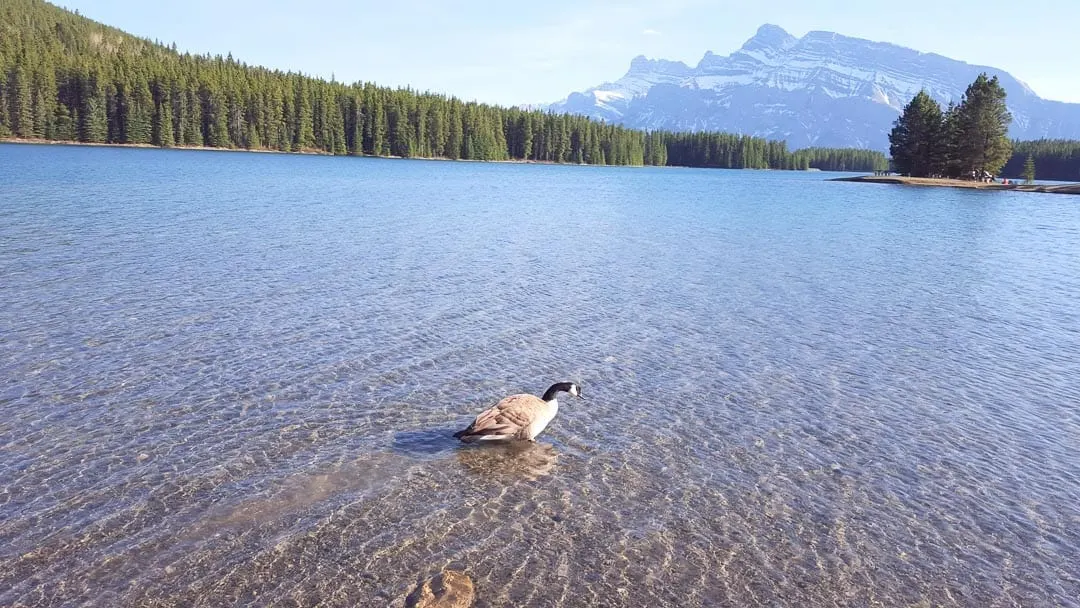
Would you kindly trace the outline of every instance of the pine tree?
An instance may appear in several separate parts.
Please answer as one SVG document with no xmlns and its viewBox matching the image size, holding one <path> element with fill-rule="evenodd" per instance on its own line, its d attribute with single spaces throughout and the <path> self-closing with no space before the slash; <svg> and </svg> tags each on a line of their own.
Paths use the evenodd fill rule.
<svg viewBox="0 0 1080 608">
<path fill-rule="evenodd" d="M 295 93 L 295 119 L 296 129 L 293 144 L 293 151 L 300 151 L 310 149 L 314 144 L 314 130 L 312 100 L 305 79 L 299 78 Z"/>
<path fill-rule="evenodd" d="M 349 99 L 348 112 L 349 119 L 346 125 L 346 132 L 348 136 L 347 149 L 349 155 L 359 156 L 363 154 L 363 126 L 362 99 L 358 94 Z"/>
<path fill-rule="evenodd" d="M 426 113 L 427 125 L 425 130 L 428 140 L 428 155 L 435 157 L 442 157 L 446 155 L 446 149 L 447 128 L 444 110 L 444 104 L 437 104 Z"/>
<path fill-rule="evenodd" d="M 327 150 L 333 154 L 338 155 L 343 155 L 347 154 L 347 148 L 346 143 L 347 139 L 343 117 L 343 111 L 341 106 L 336 99 L 332 98 L 327 102 L 326 117 L 327 122 L 326 129 L 329 139 Z"/>
<path fill-rule="evenodd" d="M 281 151 L 285 151 L 289 149 L 291 138 L 287 132 L 285 116 L 289 115 L 285 110 L 285 101 L 280 86 L 274 86 L 266 93 L 264 110 L 265 124 L 264 143 L 269 147 Z"/>
<path fill-rule="evenodd" d="M 570 153 L 571 162 L 578 164 L 583 164 L 585 161 L 585 157 L 583 149 L 583 137 L 580 131 L 576 128 L 572 128 L 570 132 L 570 144 L 571 148 Z"/>
<path fill-rule="evenodd" d="M 942 133 L 943 151 L 945 159 L 944 176 L 952 178 L 966 177 L 970 177 L 971 170 L 969 166 L 965 171 L 965 164 L 962 159 L 960 153 L 961 127 L 959 113 L 959 106 L 951 102 L 943 114 L 942 123 Z"/>
<path fill-rule="evenodd" d="M 889 135 L 890 152 L 898 172 L 916 177 L 927 177 L 943 173 L 945 167 L 943 117 L 940 106 L 922 89 L 904 109 Z"/>
<path fill-rule="evenodd" d="M 1000 85 L 996 76 L 989 80 L 984 72 L 967 88 L 958 110 L 959 138 L 957 148 L 957 153 L 966 170 L 973 170 L 979 173 L 984 171 L 995 176 L 1008 160 L 1011 154 L 1012 145 L 1007 136 L 1008 127 L 1012 119 L 1005 102 L 1006 93 Z"/>
<path fill-rule="evenodd" d="M 448 123 L 446 149 L 445 156 L 450 159 L 458 159 L 462 157 L 464 145 L 464 136 L 463 131 L 462 118 L 459 105 L 456 100 L 452 100 L 448 117 Z"/>
<path fill-rule="evenodd" d="M 584 157 L 584 162 L 591 164 L 604 164 L 599 144 L 590 125 L 585 128 L 585 140 L 583 148 Z"/>
<path fill-rule="evenodd" d="M 214 84 L 207 82 L 200 87 L 200 93 L 202 113 L 202 130 L 204 145 L 212 147 L 230 147 L 230 142 L 228 128 L 228 107 L 224 96 Z"/>
<path fill-rule="evenodd" d="M 413 156 L 410 135 L 407 118 L 407 112 L 396 95 L 387 112 L 388 126 L 389 150 L 391 155 L 406 158 Z"/>
<path fill-rule="evenodd" d="M 182 136 L 183 122 L 183 108 L 184 100 L 178 83 L 174 80 L 166 94 L 170 104 L 170 113 L 172 117 L 172 131 L 174 135 L 174 144 L 183 144 Z"/>
<path fill-rule="evenodd" d="M 78 124 L 78 136 L 80 141 L 95 143 L 106 142 L 108 135 L 108 129 L 107 104 L 105 92 L 96 75 L 88 75 L 82 93 Z"/>
<path fill-rule="evenodd" d="M 432 155 L 430 151 L 429 140 L 427 134 L 428 121 L 427 116 L 428 111 L 426 105 L 422 103 L 415 104 L 409 113 L 409 122 L 414 128 L 413 133 L 411 134 L 414 145 L 414 154 L 423 158 L 430 158 Z"/>
<path fill-rule="evenodd" d="M 518 126 L 521 142 L 519 150 L 519 158 L 525 160 L 529 159 L 532 151 L 533 139 L 532 124 L 529 116 L 525 115 L 520 118 Z"/>
<path fill-rule="evenodd" d="M 172 111 L 172 103 L 167 95 L 157 103 L 153 119 L 151 141 L 155 145 L 165 147 L 170 147 L 174 145 Z"/>
<path fill-rule="evenodd" d="M 564 116 L 556 117 L 556 125 L 554 129 L 555 144 L 553 158 L 554 162 L 562 163 L 569 162 L 572 152 L 573 142 L 571 132 L 568 123 L 568 119 Z"/>
<path fill-rule="evenodd" d="M 7 83 L 4 77 L 7 72 L 7 68 L 3 62 L 3 54 L 0 54 L 0 137 L 11 137 L 11 132 L 8 124 L 10 119 L 9 114 L 9 107 Z"/>
<path fill-rule="evenodd" d="M 313 146 L 321 150 L 327 151 L 332 148 L 332 137 L 329 126 L 329 108 L 323 87 L 315 87 L 312 93 L 312 113 L 313 131 L 314 137 L 313 142 Z"/>
<path fill-rule="evenodd" d="M 250 149 L 258 146 L 257 135 L 253 129 L 248 129 L 242 97 L 239 93 L 227 87 L 224 97 L 227 147 L 241 147 Z"/>
<path fill-rule="evenodd" d="M 207 145 L 202 129 L 203 119 L 203 106 L 200 98 L 192 83 L 184 95 L 183 114 L 181 120 L 182 126 L 182 144 L 190 146 L 200 146 Z"/>
<path fill-rule="evenodd" d="M 244 122 L 244 135 L 242 144 L 245 149 L 260 149 L 264 147 L 258 128 L 254 122 Z"/>
<path fill-rule="evenodd" d="M 283 151 L 287 151 L 291 150 L 295 139 L 295 124 L 294 120 L 295 114 L 294 104 L 295 100 L 290 88 L 286 86 L 283 92 L 283 96 L 281 102 L 281 122 L 277 149 Z"/>
<path fill-rule="evenodd" d="M 55 108 L 57 104 L 58 94 L 54 70 L 44 70 L 36 71 L 33 77 L 31 100 L 33 116 L 33 136 L 40 138 L 52 138 L 53 128 L 53 122 L 55 118 Z"/>
<path fill-rule="evenodd" d="M 8 80 L 8 91 L 7 98 L 10 105 L 9 118 L 10 129 L 13 134 L 20 137 L 33 137 L 34 120 L 30 79 L 25 68 L 19 63 L 10 73 Z"/>
<path fill-rule="evenodd" d="M 54 112 L 53 127 L 49 137 L 59 141 L 74 141 L 77 139 L 75 125 L 71 117 L 70 109 L 64 104 L 56 104 Z"/>
<path fill-rule="evenodd" d="M 376 95 L 373 97 L 374 111 L 371 118 L 371 154 L 378 156 L 385 156 L 389 155 L 389 146 L 386 137 L 388 129 L 387 126 L 387 115 L 385 106 L 381 95 Z"/>
<path fill-rule="evenodd" d="M 1026 184 L 1030 184 L 1034 183 L 1036 174 L 1035 171 L 1035 162 L 1032 154 L 1028 154 L 1024 164 L 1023 175 Z"/>
<path fill-rule="evenodd" d="M 123 90 L 124 115 L 121 119 L 122 129 L 121 143 L 136 144 L 145 144 L 151 142 L 153 104 L 147 81 L 137 78 L 131 85 Z"/>
</svg>

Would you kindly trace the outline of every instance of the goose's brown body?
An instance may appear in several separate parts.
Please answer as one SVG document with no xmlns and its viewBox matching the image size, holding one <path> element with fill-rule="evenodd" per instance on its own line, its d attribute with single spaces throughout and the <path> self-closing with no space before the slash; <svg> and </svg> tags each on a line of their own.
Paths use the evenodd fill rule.
<svg viewBox="0 0 1080 608">
<path fill-rule="evenodd" d="M 564 390 L 578 396 L 579 390 L 576 384 L 568 383 L 553 385 L 546 394 L 547 400 L 528 394 L 517 394 L 506 397 L 490 408 L 479 414 L 467 428 L 453 435 L 464 442 L 516 440 L 534 440 L 556 416 L 559 406 L 555 397 L 556 387 L 567 386 Z"/>
</svg>

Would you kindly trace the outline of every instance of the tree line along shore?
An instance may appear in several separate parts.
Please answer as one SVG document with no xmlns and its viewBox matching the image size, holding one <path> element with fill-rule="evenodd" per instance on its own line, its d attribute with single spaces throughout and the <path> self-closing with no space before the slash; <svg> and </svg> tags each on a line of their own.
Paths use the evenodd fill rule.
<svg viewBox="0 0 1080 608">
<path fill-rule="evenodd" d="M 136 37 L 39 0 L 5 0 L 0 11 L 0 137 L 167 147 L 177 146 L 383 156 L 618 165 L 664 165 L 698 167 L 872 171 L 887 167 L 886 155 L 870 150 L 814 148 L 792 151 L 782 141 L 725 133 L 644 132 L 572 115 L 494 106 L 431 93 L 381 87 L 371 83 L 348 84 L 248 65 L 229 56 L 194 55 Z"/>
<path fill-rule="evenodd" d="M 0 4 L 0 140 L 16 139 L 147 146 L 228 149 L 404 157 L 563 163 L 874 172 L 889 169 L 889 160 L 882 152 L 858 149 L 814 148 L 789 151 L 785 142 L 744 135 L 710 132 L 639 131 L 578 116 L 468 102 L 444 95 L 360 83 L 348 84 L 248 65 L 229 56 L 194 55 L 111 28 L 40 0 L 7 0 Z M 1080 141 L 1012 142 L 1014 153 L 1003 168 L 1004 175 L 1019 176 L 1026 158 L 1033 157 L 1041 179 L 1077 179 L 1080 175 Z"/>
</svg>

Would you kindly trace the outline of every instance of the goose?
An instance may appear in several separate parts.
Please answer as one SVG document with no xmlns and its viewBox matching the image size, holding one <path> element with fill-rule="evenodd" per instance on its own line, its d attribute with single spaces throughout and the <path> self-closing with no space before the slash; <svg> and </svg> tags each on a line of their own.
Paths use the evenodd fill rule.
<svg viewBox="0 0 1080 608">
<path fill-rule="evenodd" d="M 558 411 L 557 393 L 566 392 L 581 399 L 579 384 L 571 382 L 559 382 L 550 386 L 540 399 L 532 394 L 517 394 L 506 397 L 490 408 L 479 414 L 468 427 L 454 434 L 455 438 L 467 443 L 482 441 L 522 440 L 533 441 L 555 417 Z"/>
</svg>

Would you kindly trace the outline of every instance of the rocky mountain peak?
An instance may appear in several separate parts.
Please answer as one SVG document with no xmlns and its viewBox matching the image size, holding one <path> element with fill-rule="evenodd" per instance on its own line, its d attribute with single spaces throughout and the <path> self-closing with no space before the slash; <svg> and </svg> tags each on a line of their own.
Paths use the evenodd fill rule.
<svg viewBox="0 0 1080 608">
<path fill-rule="evenodd" d="M 1080 105 L 1043 100 L 1003 69 L 975 65 L 882 42 L 875 42 L 817 30 L 797 39 L 777 25 L 766 24 L 729 56 L 707 52 L 693 69 L 682 62 L 636 57 L 624 77 L 581 92 L 549 107 L 556 111 L 573 112 L 644 129 L 728 131 L 786 140 L 791 148 L 818 146 L 888 148 L 887 133 L 899 112 L 915 93 L 924 89 L 943 106 L 960 100 L 966 87 L 982 72 L 998 76 L 1009 96 L 1008 101 L 1014 120 L 1009 134 L 1020 139 L 1080 138 Z"/>
<path fill-rule="evenodd" d="M 656 60 L 652 60 L 643 55 L 639 55 L 631 61 L 630 69 L 627 74 L 629 75 L 653 73 L 660 73 L 672 75 L 689 75 L 692 69 L 684 63 L 680 61 L 673 61 L 660 59 Z"/>
<path fill-rule="evenodd" d="M 743 45 L 742 49 L 752 49 L 765 47 L 772 48 L 782 48 L 787 47 L 798 40 L 779 26 L 771 24 L 765 24 L 760 26 L 754 36 Z"/>
</svg>

